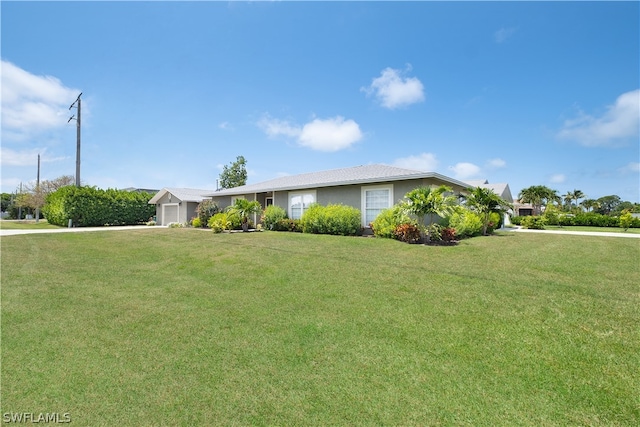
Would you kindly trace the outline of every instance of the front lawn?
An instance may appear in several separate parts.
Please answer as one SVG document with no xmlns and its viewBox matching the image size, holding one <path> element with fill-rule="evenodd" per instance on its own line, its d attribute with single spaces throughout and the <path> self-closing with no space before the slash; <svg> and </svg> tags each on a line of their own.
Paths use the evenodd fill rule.
<svg viewBox="0 0 640 427">
<path fill-rule="evenodd" d="M 0 229 L 56 229 L 60 227 L 48 223 L 45 219 L 42 219 L 37 222 L 34 220 L 0 220 Z"/>
<path fill-rule="evenodd" d="M 570 231 L 577 231 L 600 232 L 627 233 L 630 234 L 640 234 L 640 228 L 630 228 L 625 231 L 623 228 L 617 227 L 603 227 L 581 226 L 555 226 L 545 225 L 545 230 Z"/>
<path fill-rule="evenodd" d="M 640 323 L 640 240 L 561 235 L 507 233 L 463 241 L 457 246 L 422 246 L 372 238 L 338 237 L 276 232 L 219 234 L 193 229 L 162 229 L 150 234 L 137 231 L 22 235 L 2 237 L 2 374 L 2 413 L 69 413 L 73 425 L 89 426 L 300 425 L 638 425 L 640 421 L 640 336 L 637 328 Z"/>
</svg>

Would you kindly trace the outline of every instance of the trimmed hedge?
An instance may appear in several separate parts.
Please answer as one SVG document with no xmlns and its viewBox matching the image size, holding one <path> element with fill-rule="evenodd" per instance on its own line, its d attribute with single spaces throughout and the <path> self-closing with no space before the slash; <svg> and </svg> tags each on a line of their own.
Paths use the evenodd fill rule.
<svg viewBox="0 0 640 427">
<path fill-rule="evenodd" d="M 146 223 L 155 213 L 155 206 L 148 203 L 153 196 L 149 193 L 110 189 L 104 190 L 93 187 L 85 187 L 67 186 L 59 189 L 47 196 L 46 203 L 43 208 L 43 212 L 49 223 L 61 226 L 67 226 L 70 218 L 74 226 L 82 227 L 91 226 L 120 225 L 134 225 Z"/>
<path fill-rule="evenodd" d="M 338 204 L 332 204 L 325 206 L 317 204 L 312 204 L 304 213 L 301 219 L 302 231 L 305 233 L 322 234 L 339 235 L 360 235 L 362 232 L 360 214 L 359 210 L 349 206 Z"/>
<path fill-rule="evenodd" d="M 616 216 L 603 215 L 595 212 L 590 212 L 586 213 L 580 213 L 573 215 L 569 215 L 562 213 L 555 215 L 542 215 L 548 225 L 571 226 L 583 226 L 606 227 L 620 227 L 620 218 Z M 515 216 L 510 219 L 513 225 L 524 225 L 524 221 L 532 221 L 526 219 L 530 216 Z M 633 218 L 629 228 L 640 228 L 640 218 Z"/>
</svg>

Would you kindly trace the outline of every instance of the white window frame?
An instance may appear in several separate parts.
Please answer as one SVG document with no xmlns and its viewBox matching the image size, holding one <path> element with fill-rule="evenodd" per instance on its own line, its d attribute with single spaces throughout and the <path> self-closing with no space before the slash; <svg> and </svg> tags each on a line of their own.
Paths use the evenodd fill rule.
<svg viewBox="0 0 640 427">
<path fill-rule="evenodd" d="M 303 191 L 289 192 L 288 197 L 288 216 L 293 219 L 292 209 L 292 205 L 291 201 L 293 197 L 302 196 L 303 198 L 303 204 L 300 217 L 301 215 L 301 218 L 305 211 L 304 206 L 304 195 L 312 195 L 313 199 L 313 203 L 317 203 L 317 190 L 306 190 L 308 191 Z"/>
<path fill-rule="evenodd" d="M 369 229 L 369 223 L 366 222 L 366 191 L 389 190 L 388 200 L 388 204 L 387 208 L 391 208 L 393 206 L 394 194 L 394 188 L 393 184 L 387 184 L 383 185 L 365 186 L 361 187 L 361 216 L 362 226 Z"/>
</svg>

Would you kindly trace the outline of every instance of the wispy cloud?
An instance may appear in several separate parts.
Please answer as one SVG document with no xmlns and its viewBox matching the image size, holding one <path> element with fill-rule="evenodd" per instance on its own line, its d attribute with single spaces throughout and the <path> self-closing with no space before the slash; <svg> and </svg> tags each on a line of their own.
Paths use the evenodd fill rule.
<svg viewBox="0 0 640 427">
<path fill-rule="evenodd" d="M 623 143 L 626 139 L 638 136 L 640 124 L 640 88 L 623 94 L 618 97 L 613 105 L 607 107 L 607 111 L 598 118 L 581 112 L 576 118 L 565 121 L 563 128 L 557 134 L 558 139 L 573 140 L 585 146 L 611 146 Z"/>
<path fill-rule="evenodd" d="M 422 154 L 408 156 L 408 157 L 399 158 L 393 161 L 392 166 L 409 169 L 424 171 L 435 171 L 438 165 L 438 161 L 435 155 L 431 153 L 420 153 Z"/>
<path fill-rule="evenodd" d="M 563 183 L 566 181 L 566 177 L 564 174 L 558 173 L 559 174 L 554 174 L 549 177 L 549 182 L 552 183 L 556 184 Z"/>
<path fill-rule="evenodd" d="M 507 166 L 506 161 L 500 158 L 493 158 L 495 159 L 490 159 L 487 163 L 487 168 L 492 169 L 501 169 L 506 167 Z"/>
<path fill-rule="evenodd" d="M 618 169 L 623 174 L 628 174 L 639 173 L 640 171 L 640 162 L 631 162 L 626 165 Z"/>
<path fill-rule="evenodd" d="M 288 121 L 276 119 L 266 115 L 258 122 L 258 126 L 270 137 L 283 136 L 296 139 L 296 141 L 299 145 L 319 151 L 332 152 L 345 149 L 362 139 L 363 135 L 358 124 L 353 120 L 349 119 L 345 120 L 342 116 L 324 119 L 315 119 L 301 126 L 293 124 Z"/>
<path fill-rule="evenodd" d="M 66 160 L 66 157 L 52 157 L 48 155 L 45 148 L 39 148 L 22 150 L 18 151 L 5 147 L 0 147 L 0 158 L 2 166 L 32 166 L 37 165 L 37 158 L 39 153 L 41 157 L 41 162 L 45 163 Z"/>
<path fill-rule="evenodd" d="M 449 168 L 453 173 L 455 178 L 460 180 L 475 178 L 479 176 L 481 172 L 481 168 L 473 163 L 464 162 L 460 162 L 453 166 L 449 166 Z"/>
<path fill-rule="evenodd" d="M 361 90 L 369 95 L 374 95 L 383 107 L 393 109 L 410 105 L 416 103 L 421 102 L 425 100 L 424 87 L 422 83 L 418 78 L 404 76 L 412 69 L 409 64 L 405 71 L 389 68 L 385 68 L 377 78 L 373 78 L 370 86 L 361 88 Z"/>
<path fill-rule="evenodd" d="M 517 30 L 517 29 L 513 27 L 509 27 L 507 28 L 502 28 L 498 30 L 494 33 L 494 39 L 496 43 L 503 43 L 513 36 Z"/>
<path fill-rule="evenodd" d="M 2 138 L 17 141 L 24 140 L 35 134 L 45 131 L 66 126 L 70 113 L 68 109 L 70 104 L 76 99 L 80 91 L 64 86 L 60 80 L 51 76 L 40 76 L 32 74 L 9 62 L 2 59 L 1 63 L 2 123 Z"/>
</svg>

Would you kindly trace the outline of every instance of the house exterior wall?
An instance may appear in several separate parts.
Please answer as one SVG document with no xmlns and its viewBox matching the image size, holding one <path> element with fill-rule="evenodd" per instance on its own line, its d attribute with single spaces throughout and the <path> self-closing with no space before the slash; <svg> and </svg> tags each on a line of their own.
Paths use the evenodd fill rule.
<svg viewBox="0 0 640 427">
<path fill-rule="evenodd" d="M 273 199 L 274 205 L 279 206 L 289 213 L 289 202 L 291 193 L 315 192 L 316 202 L 322 205 L 335 204 L 341 204 L 354 207 L 362 212 L 363 207 L 362 196 L 363 188 L 388 186 L 392 188 L 391 201 L 392 205 L 402 200 L 406 193 L 420 186 L 428 186 L 437 187 L 443 183 L 435 179 L 427 178 L 410 180 L 373 182 L 373 183 L 323 187 L 304 189 L 298 189 L 291 191 L 277 191 L 273 192 Z M 237 197 L 243 197 L 249 200 L 257 199 L 264 209 L 266 196 L 271 196 L 271 192 L 267 193 L 249 194 L 234 196 Z M 213 198 L 222 210 L 231 204 L 231 196 L 223 196 Z M 466 188 L 459 186 L 453 188 L 454 193 L 464 192 Z"/>
</svg>

